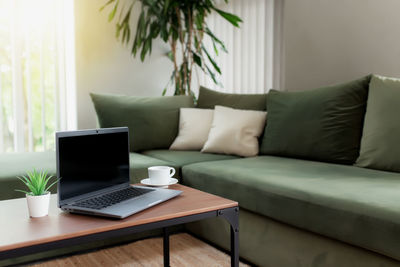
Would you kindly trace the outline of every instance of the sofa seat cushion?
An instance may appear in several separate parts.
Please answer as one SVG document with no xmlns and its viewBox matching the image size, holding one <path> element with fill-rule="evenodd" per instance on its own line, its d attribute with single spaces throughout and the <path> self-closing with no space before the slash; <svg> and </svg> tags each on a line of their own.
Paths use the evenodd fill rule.
<svg viewBox="0 0 400 267">
<path fill-rule="evenodd" d="M 246 209 L 292 225 L 301 228 L 375 251 L 400 260 L 400 203 L 400 174 L 366 169 L 349 166 L 268 156 L 262 156 L 251 158 L 200 163 L 183 166 L 183 184 L 238 201 L 240 206 Z"/>
<path fill-rule="evenodd" d="M 148 156 L 137 153 L 130 153 L 130 179 L 131 183 L 140 183 L 140 179 L 141 180 L 148 177 L 148 167 L 155 166 L 163 166 L 167 165 L 175 168 L 176 170 L 174 177 L 178 178 L 179 170 L 179 166 L 163 160 Z"/>
<path fill-rule="evenodd" d="M 151 150 L 147 151 L 144 151 L 143 154 L 148 156 L 169 162 L 170 165 L 177 166 L 182 166 L 194 163 L 210 161 L 217 161 L 221 160 L 234 159 L 238 158 L 238 157 L 230 155 L 215 154 L 209 153 L 202 153 L 199 151 L 185 151 L 163 150 Z"/>
<path fill-rule="evenodd" d="M 13 153 L 4 153 L 0 154 L 0 200 L 3 200 L 13 198 L 24 197 L 23 193 L 14 191 L 16 189 L 24 189 L 24 185 L 16 177 L 23 175 L 34 168 L 38 170 L 45 170 L 52 175 L 56 175 L 56 156 L 54 151 L 52 152 L 35 152 Z M 179 167 L 169 162 L 136 153 L 130 153 L 130 177 L 131 183 L 139 183 L 141 179 L 148 177 L 147 168 L 151 166 L 160 165 L 168 165 L 176 168 L 178 174 Z M 50 191 L 54 194 L 57 190 L 55 185 Z"/>
<path fill-rule="evenodd" d="M 27 152 L 23 153 L 0 153 L 0 200 L 3 200 L 13 198 L 24 197 L 24 194 L 20 192 L 16 192 L 15 189 L 25 190 L 26 189 L 22 182 L 17 179 L 17 176 L 21 176 L 26 174 L 26 172 L 31 170 L 34 168 L 37 170 L 45 170 L 51 175 L 56 175 L 56 161 L 55 152 Z M 50 191 L 55 192 L 57 186 L 53 186 Z"/>
</svg>

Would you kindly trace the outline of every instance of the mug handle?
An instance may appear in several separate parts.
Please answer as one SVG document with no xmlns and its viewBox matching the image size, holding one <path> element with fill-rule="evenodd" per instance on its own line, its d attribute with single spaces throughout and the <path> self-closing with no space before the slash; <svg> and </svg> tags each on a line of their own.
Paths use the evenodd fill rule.
<svg viewBox="0 0 400 267">
<path fill-rule="evenodd" d="M 176 172 L 174 168 L 170 167 L 170 178 L 173 177 L 173 176 L 175 173 Z M 172 172 L 171 173 L 171 171 L 172 171 Z"/>
</svg>

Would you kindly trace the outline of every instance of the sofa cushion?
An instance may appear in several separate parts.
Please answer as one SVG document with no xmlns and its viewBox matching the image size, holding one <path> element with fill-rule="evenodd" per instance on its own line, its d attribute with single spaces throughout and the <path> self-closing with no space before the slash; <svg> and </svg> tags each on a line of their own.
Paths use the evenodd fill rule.
<svg viewBox="0 0 400 267">
<path fill-rule="evenodd" d="M 178 135 L 174 141 L 169 149 L 174 150 L 201 150 L 207 140 L 212 124 L 214 114 L 214 110 L 210 109 L 186 108 L 180 108 L 179 131 Z"/>
<path fill-rule="evenodd" d="M 216 106 L 215 109 L 211 128 L 209 132 L 208 138 L 203 147 L 201 152 L 215 153 L 235 155 L 247 157 L 256 156 L 259 151 L 259 144 L 258 140 L 265 126 L 266 112 L 262 111 L 244 110 L 234 109 L 222 106 Z"/>
<path fill-rule="evenodd" d="M 400 174 L 360 168 L 352 166 L 341 165 L 268 156 L 201 163 L 183 166 L 183 184 L 205 191 L 238 201 L 239 205 L 243 208 L 304 229 L 382 253 L 389 256 L 400 260 L 400 193 Z"/>
<path fill-rule="evenodd" d="M 194 107 L 193 98 L 189 96 L 148 97 L 123 96 L 113 95 L 91 94 L 97 115 L 99 124 L 102 128 L 125 126 L 129 127 L 130 141 L 130 150 L 135 152 L 143 150 L 165 148 L 169 148 L 177 135 L 178 131 L 179 115 L 179 109 L 183 107 Z"/>
<path fill-rule="evenodd" d="M 141 180 L 148 177 L 148 167 L 155 166 L 170 166 L 175 168 L 176 170 L 174 177 L 178 178 L 179 176 L 179 172 L 180 168 L 177 165 L 163 160 L 148 156 L 137 153 L 130 153 L 130 179 L 131 183 L 140 183 L 140 179 Z"/>
<path fill-rule="evenodd" d="M 0 154 L 0 200 L 3 200 L 13 198 L 24 197 L 24 194 L 20 192 L 16 192 L 15 189 L 23 189 L 24 185 L 16 177 L 23 175 L 28 171 L 34 168 L 38 170 L 45 170 L 52 175 L 56 175 L 56 159 L 55 152 L 26 152 L 24 153 L 4 153 Z M 148 177 L 147 169 L 148 167 L 158 165 L 168 165 L 176 168 L 178 174 L 179 167 L 170 162 L 165 161 L 147 156 L 136 153 L 130 153 L 130 176 L 131 183 L 138 183 L 142 179 Z M 54 193 L 58 190 L 55 185 L 50 191 Z M 177 173 L 174 177 L 178 177 Z"/>
<path fill-rule="evenodd" d="M 193 163 L 209 161 L 217 161 L 221 160 L 234 159 L 239 157 L 230 155 L 226 155 L 206 153 L 202 153 L 198 151 L 185 151 L 163 150 L 151 150 L 147 151 L 144 151 L 143 154 L 151 157 L 163 160 L 169 162 L 170 165 L 175 166 L 182 166 Z"/>
<path fill-rule="evenodd" d="M 271 89 L 267 99 L 268 111 L 268 118 L 260 150 L 260 154 L 284 156 L 343 164 L 353 164 L 358 157 L 369 84 L 370 76 L 347 83 L 311 90 L 292 92 L 279 92 Z"/>
<path fill-rule="evenodd" d="M 223 93 L 212 90 L 206 88 L 201 86 L 199 91 L 199 95 L 197 105 L 198 108 L 213 109 L 217 105 L 229 107 L 239 109 L 254 110 L 258 110 L 262 111 L 266 110 L 266 102 L 267 94 L 235 94 Z"/>
<path fill-rule="evenodd" d="M 360 155 L 356 163 L 357 166 L 383 170 L 400 172 L 400 122 L 398 118 L 400 111 L 400 79 L 388 78 L 374 75 L 371 80 L 363 131 L 361 142 Z"/>
</svg>

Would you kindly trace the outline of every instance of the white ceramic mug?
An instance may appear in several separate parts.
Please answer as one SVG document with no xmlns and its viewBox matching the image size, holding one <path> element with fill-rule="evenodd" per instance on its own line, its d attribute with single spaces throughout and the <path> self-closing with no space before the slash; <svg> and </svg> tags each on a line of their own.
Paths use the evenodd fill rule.
<svg viewBox="0 0 400 267">
<path fill-rule="evenodd" d="M 171 167 L 165 166 L 153 166 L 148 168 L 148 173 L 150 180 L 151 183 L 157 185 L 161 185 L 168 184 L 170 179 L 175 173 L 175 169 Z"/>
</svg>

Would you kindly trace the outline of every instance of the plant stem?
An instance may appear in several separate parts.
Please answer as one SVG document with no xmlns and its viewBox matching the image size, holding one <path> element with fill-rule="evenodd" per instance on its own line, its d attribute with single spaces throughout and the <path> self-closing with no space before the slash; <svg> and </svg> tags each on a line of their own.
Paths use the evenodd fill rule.
<svg viewBox="0 0 400 267">
<path fill-rule="evenodd" d="M 187 61 L 187 57 L 185 55 L 185 42 L 183 34 L 184 33 L 182 24 L 181 19 L 181 12 L 179 8 L 177 6 L 175 9 L 177 15 L 179 31 L 180 40 L 182 51 L 182 57 L 183 61 L 181 67 L 182 65 L 183 71 L 183 79 L 180 79 L 181 84 L 180 85 L 180 94 L 185 94 L 185 87 L 187 80 L 187 76 L 186 78 L 187 73 L 186 68 Z M 181 75 L 181 73 L 178 74 Z"/>
<path fill-rule="evenodd" d="M 173 61 L 175 73 L 175 87 L 179 86 L 178 87 L 179 89 L 180 82 L 180 78 L 177 64 L 176 53 L 176 39 L 175 41 L 171 35 L 171 41 L 170 41 L 172 56 L 173 54 Z M 175 88 L 175 93 L 176 95 L 177 91 Z"/>
<path fill-rule="evenodd" d="M 194 60 L 193 61 L 192 42 L 193 26 L 192 15 L 192 11 L 188 6 L 188 19 L 189 35 L 187 44 L 187 48 L 189 55 L 189 64 L 190 68 L 188 72 L 188 82 L 187 87 L 188 93 L 190 96 L 191 90 L 191 83 L 192 71 Z"/>
</svg>

